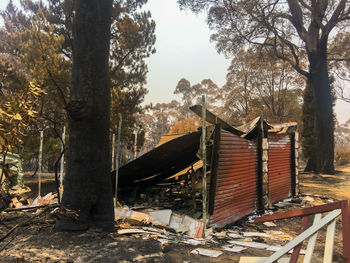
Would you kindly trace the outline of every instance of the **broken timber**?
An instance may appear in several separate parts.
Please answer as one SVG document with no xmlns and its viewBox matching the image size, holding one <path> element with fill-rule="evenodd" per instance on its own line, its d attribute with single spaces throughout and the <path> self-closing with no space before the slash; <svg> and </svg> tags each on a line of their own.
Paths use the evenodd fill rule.
<svg viewBox="0 0 350 263">
<path fill-rule="evenodd" d="M 311 262 L 311 258 L 317 236 L 316 232 L 324 226 L 328 224 L 324 255 L 324 262 L 332 262 L 333 248 L 335 225 L 335 220 L 340 214 L 342 217 L 342 226 L 343 248 L 343 255 L 346 263 L 350 263 L 350 223 L 349 200 L 343 200 L 337 202 L 313 207 L 298 209 L 281 213 L 261 217 L 255 219 L 255 223 L 284 219 L 302 216 L 303 217 L 315 215 L 314 224 L 308 229 L 302 233 L 296 238 L 290 242 L 282 249 L 274 254 L 265 261 L 263 262 L 273 262 L 284 255 L 286 252 L 300 244 L 307 238 L 311 237 L 308 244 L 308 248 L 303 262 Z M 331 212 L 321 219 L 321 213 L 325 212 Z M 296 262 L 297 258 L 292 261 L 290 262 Z"/>
</svg>

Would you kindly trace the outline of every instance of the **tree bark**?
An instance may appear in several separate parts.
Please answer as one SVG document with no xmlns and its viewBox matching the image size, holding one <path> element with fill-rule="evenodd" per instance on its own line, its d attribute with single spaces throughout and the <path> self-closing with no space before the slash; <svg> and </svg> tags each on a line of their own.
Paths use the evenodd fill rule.
<svg viewBox="0 0 350 263">
<path fill-rule="evenodd" d="M 317 49 L 308 52 L 309 62 L 309 79 L 315 100 L 315 120 L 314 129 L 315 143 L 313 152 L 311 157 L 312 161 L 311 163 L 313 171 L 317 173 L 334 173 L 334 133 L 333 104 L 333 98 L 328 74 L 327 53 L 327 40 L 319 43 Z"/>
<path fill-rule="evenodd" d="M 84 230 L 93 225 L 108 231 L 113 229 L 114 221 L 112 190 L 110 175 L 109 127 L 110 121 L 110 83 L 108 66 L 112 0 L 76 0 L 75 5 L 75 14 L 73 48 L 73 61 L 72 82 L 68 107 L 69 123 L 69 138 L 67 156 L 67 170 L 64 182 L 64 191 L 62 205 L 77 212 L 77 218 L 73 220 L 62 216 L 56 223 L 56 230 L 60 231 L 73 230 Z"/>
</svg>

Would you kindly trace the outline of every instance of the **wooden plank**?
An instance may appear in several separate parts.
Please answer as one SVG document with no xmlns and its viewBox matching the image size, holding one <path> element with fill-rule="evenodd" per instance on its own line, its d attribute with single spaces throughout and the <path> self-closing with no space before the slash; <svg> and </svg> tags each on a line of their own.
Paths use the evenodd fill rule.
<svg viewBox="0 0 350 263">
<path fill-rule="evenodd" d="M 280 258 L 290 250 L 297 246 L 299 244 L 303 241 L 308 238 L 315 233 L 320 229 L 336 218 L 341 214 L 341 211 L 342 210 L 338 209 L 331 212 L 321 219 L 317 224 L 312 226 L 305 231 L 289 242 L 278 251 L 266 259 L 265 263 L 272 263 Z"/>
<path fill-rule="evenodd" d="M 298 259 L 302 246 L 302 241 L 299 245 L 294 248 L 290 259 L 289 263 L 297 263 Z M 307 229 L 307 224 L 309 220 L 309 216 L 303 216 L 301 222 L 301 233 Z"/>
<path fill-rule="evenodd" d="M 342 202 L 342 230 L 343 246 L 343 250 L 344 262 L 349 263 L 350 263 L 350 215 L 349 204 L 348 202 L 344 202 L 343 204 Z"/>
<path fill-rule="evenodd" d="M 336 224 L 336 220 L 335 219 L 328 225 L 327 229 L 326 240 L 325 244 L 324 257 L 323 263 L 331 263 L 332 261 L 333 256 L 334 238 Z"/>
<path fill-rule="evenodd" d="M 306 208 L 298 209 L 293 210 L 275 214 L 260 217 L 255 219 L 254 222 L 257 223 L 276 220 L 283 219 L 291 218 L 301 216 L 311 215 L 319 213 L 327 212 L 338 209 L 342 208 L 346 202 L 347 205 L 348 201 L 347 200 L 343 200 L 341 201 L 340 201 L 328 204 Z"/>
<path fill-rule="evenodd" d="M 308 242 L 307 249 L 306 253 L 304 257 L 303 263 L 311 263 L 311 261 L 315 245 L 318 233 L 317 232 L 313 235 L 312 235 Z M 323 216 L 320 213 L 318 214 L 316 214 L 314 218 L 313 225 L 317 224 L 321 218 Z"/>
<path fill-rule="evenodd" d="M 268 257 L 248 257 L 243 256 L 239 258 L 241 259 L 240 260 L 239 263 L 264 263 L 267 258 Z M 287 263 L 289 262 L 289 258 L 282 258 L 278 260 L 277 263 Z"/>
</svg>

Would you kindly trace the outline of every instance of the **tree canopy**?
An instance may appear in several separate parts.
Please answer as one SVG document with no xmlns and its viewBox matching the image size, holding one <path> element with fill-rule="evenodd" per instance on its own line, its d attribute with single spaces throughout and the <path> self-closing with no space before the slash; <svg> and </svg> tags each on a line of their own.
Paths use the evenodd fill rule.
<svg viewBox="0 0 350 263">
<path fill-rule="evenodd" d="M 333 119 L 333 102 L 329 76 L 329 43 L 335 40 L 334 35 L 330 33 L 336 28 L 341 28 L 346 32 L 350 17 L 350 4 L 347 0 L 331 1 L 318 0 L 314 1 L 290 0 L 286 1 L 240 0 L 229 0 L 225 1 L 217 0 L 177 0 L 182 8 L 188 8 L 195 12 L 208 11 L 207 21 L 210 28 L 216 32 L 210 37 L 216 44 L 218 51 L 223 52 L 227 55 L 237 54 L 244 46 L 258 46 L 270 50 L 278 58 L 289 63 L 298 73 L 307 78 L 313 91 L 313 95 L 315 99 L 315 124 L 314 135 L 316 139 L 313 148 L 315 160 L 313 168 L 314 172 L 334 172 L 334 141 L 333 132 L 334 128 Z"/>
<path fill-rule="evenodd" d="M 74 5 L 73 0 L 50 0 L 45 2 L 32 0 L 21 1 L 18 8 L 11 2 L 1 14 L 4 20 L 4 26 L 0 30 L 2 40 L 0 44 L 0 52 L 10 54 L 22 63 L 26 68 L 26 72 L 45 93 L 38 102 L 38 118 L 28 130 L 29 134 L 25 139 L 27 147 L 19 150 L 25 156 L 35 156 L 37 146 L 34 142 L 39 130 L 52 127 L 55 132 L 46 132 L 47 143 L 52 142 L 45 155 L 45 162 L 47 156 L 58 156 L 60 147 L 56 147 L 58 140 L 52 140 L 51 136 L 57 137 L 67 121 L 67 102 L 69 98 L 69 88 L 71 84 L 71 73 L 72 65 Z M 155 52 L 154 46 L 155 42 L 155 24 L 149 12 L 139 10 L 148 1 L 131 0 L 113 1 L 109 67 L 112 84 L 111 127 L 112 132 L 116 132 L 119 112 L 123 115 L 123 140 L 127 146 L 133 143 L 133 131 L 137 121 L 136 116 L 145 110 L 141 105 L 147 92 L 144 86 L 146 82 L 146 75 L 148 71 L 145 59 Z M 140 140 L 143 134 L 141 131 Z"/>
</svg>

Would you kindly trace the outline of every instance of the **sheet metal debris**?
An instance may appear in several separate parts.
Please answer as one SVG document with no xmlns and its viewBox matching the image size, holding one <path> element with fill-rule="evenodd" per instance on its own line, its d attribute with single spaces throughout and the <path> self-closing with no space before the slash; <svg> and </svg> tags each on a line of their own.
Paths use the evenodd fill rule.
<svg viewBox="0 0 350 263">
<path fill-rule="evenodd" d="M 197 248 L 193 250 L 192 249 L 191 254 L 197 254 L 206 256 L 216 258 L 223 254 L 223 252 L 221 251 L 209 249 L 201 248 Z"/>
<path fill-rule="evenodd" d="M 224 246 L 222 247 L 224 251 L 232 252 L 237 253 L 238 253 L 246 249 L 246 247 L 238 246 L 232 246 L 226 245 L 228 246 Z"/>
<path fill-rule="evenodd" d="M 186 215 L 179 215 L 174 213 L 170 210 L 146 211 L 145 213 L 141 212 L 133 211 L 129 209 L 125 208 L 115 208 L 115 220 L 121 220 L 130 219 L 135 220 L 146 223 L 151 223 L 157 225 L 166 226 L 175 230 L 176 232 L 183 233 L 191 237 L 195 237 L 197 238 L 202 237 L 203 231 L 203 223 L 199 220 L 194 219 Z"/>
</svg>

